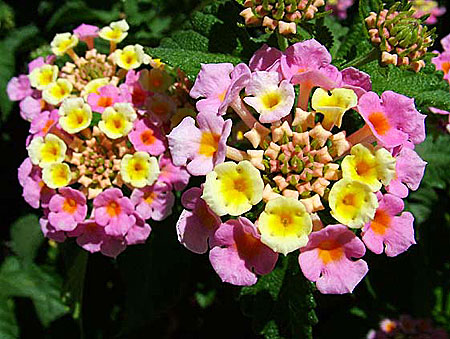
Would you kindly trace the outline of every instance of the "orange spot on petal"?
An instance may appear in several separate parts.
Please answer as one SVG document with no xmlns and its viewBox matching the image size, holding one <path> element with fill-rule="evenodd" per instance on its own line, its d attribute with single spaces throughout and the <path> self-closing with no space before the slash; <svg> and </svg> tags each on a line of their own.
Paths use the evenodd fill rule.
<svg viewBox="0 0 450 339">
<path fill-rule="evenodd" d="M 199 154 L 204 155 L 208 157 L 212 157 L 214 155 L 218 148 L 218 144 L 220 139 L 220 135 L 211 133 L 212 132 L 203 132 L 201 138 L 200 143 Z"/>
<path fill-rule="evenodd" d="M 115 201 L 111 201 L 111 203 L 110 201 L 106 207 L 107 211 L 107 212 L 109 216 L 114 217 L 118 216 L 121 212 L 121 206 Z"/>
<path fill-rule="evenodd" d="M 145 202 L 150 205 L 154 200 L 157 196 L 157 194 L 158 193 L 149 191 L 144 193 L 144 197 L 143 197 Z"/>
<path fill-rule="evenodd" d="M 446 62 L 442 63 L 442 69 L 444 73 L 444 74 L 448 74 L 450 70 L 450 62 Z"/>
<path fill-rule="evenodd" d="M 113 98 L 109 97 L 103 97 L 103 96 L 98 99 L 97 105 L 101 107 L 108 107 L 112 105 L 113 103 Z"/>
<path fill-rule="evenodd" d="M 62 210 L 66 212 L 66 213 L 73 214 L 76 212 L 77 208 L 77 203 L 74 199 L 70 198 L 66 198 L 63 204 Z"/>
<path fill-rule="evenodd" d="M 390 226 L 391 222 L 391 216 L 383 210 L 379 209 L 376 212 L 374 219 L 371 223 L 370 226 L 371 230 L 376 234 L 381 235 L 385 235 L 386 231 Z"/>
<path fill-rule="evenodd" d="M 147 146 L 150 145 L 152 145 L 156 140 L 152 130 L 150 129 L 146 130 L 140 135 L 140 136 L 142 143 Z"/>
<path fill-rule="evenodd" d="M 379 135 L 384 135 L 389 131 L 391 127 L 389 122 L 387 118 L 384 113 L 380 112 L 374 112 L 369 115 L 368 120 L 373 124 L 374 128 Z"/>
<path fill-rule="evenodd" d="M 328 264 L 328 263 L 340 260 L 344 254 L 344 250 L 342 246 L 337 242 L 334 240 L 325 240 L 320 243 L 318 247 L 318 253 L 319 257 L 323 262 L 324 264 Z"/>
<path fill-rule="evenodd" d="M 45 125 L 42 129 L 42 132 L 46 134 L 47 134 L 47 133 L 54 122 L 54 120 L 53 119 L 49 119 L 49 121 L 48 119 Z"/>
</svg>

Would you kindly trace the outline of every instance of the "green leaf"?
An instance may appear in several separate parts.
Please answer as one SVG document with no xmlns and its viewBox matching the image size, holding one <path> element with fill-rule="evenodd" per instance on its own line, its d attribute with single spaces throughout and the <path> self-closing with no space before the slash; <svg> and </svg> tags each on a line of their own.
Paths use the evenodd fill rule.
<svg viewBox="0 0 450 339">
<path fill-rule="evenodd" d="M 258 281 L 254 286 L 242 288 L 240 297 L 243 313 L 253 318 L 253 327 L 256 332 L 269 339 L 276 338 L 312 338 L 312 326 L 318 322 L 314 311 L 315 303 L 312 292 L 313 288 L 312 283 L 307 280 L 300 271 L 296 254 L 292 254 L 287 257 L 280 258 L 274 271 L 267 275 L 260 277 Z"/>
<path fill-rule="evenodd" d="M 37 216 L 33 214 L 29 214 L 18 219 L 11 225 L 11 239 L 10 246 L 12 249 L 24 262 L 29 263 L 33 262 L 37 252 L 44 239 L 40 227 Z"/>
<path fill-rule="evenodd" d="M 38 316 L 44 326 L 48 326 L 50 323 L 68 312 L 68 308 L 62 303 L 60 294 L 62 285 L 60 277 L 50 268 L 39 267 L 33 264 L 23 264 L 16 256 L 7 257 L 0 268 L 0 298 L 15 297 L 27 297 L 32 300 Z"/>
<path fill-rule="evenodd" d="M 14 301 L 11 299 L 0 297 L 0 338 L 5 339 L 15 339 L 19 337 L 19 329 L 15 318 L 14 309 Z"/>
</svg>

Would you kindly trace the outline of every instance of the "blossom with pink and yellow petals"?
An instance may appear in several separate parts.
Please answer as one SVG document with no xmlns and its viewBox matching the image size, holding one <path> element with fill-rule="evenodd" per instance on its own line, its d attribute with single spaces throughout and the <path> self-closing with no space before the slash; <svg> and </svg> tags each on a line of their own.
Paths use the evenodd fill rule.
<svg viewBox="0 0 450 339">
<path fill-rule="evenodd" d="M 175 197 L 171 190 L 171 188 L 164 183 L 157 183 L 150 186 L 146 186 L 140 189 L 134 189 L 130 197 L 131 202 L 134 204 L 136 210 L 143 219 L 151 219 L 159 221 L 164 219 L 171 214 L 173 205 L 175 201 Z"/>
<path fill-rule="evenodd" d="M 169 186 L 177 191 L 182 191 L 187 185 L 190 179 L 190 175 L 185 166 L 175 166 L 172 161 L 170 156 L 163 154 L 159 159 L 160 174 L 157 181 L 166 183 Z"/>
<path fill-rule="evenodd" d="M 379 202 L 379 206 L 376 211 L 374 219 L 369 222 L 364 226 L 362 234 L 362 239 L 368 248 L 373 252 L 380 255 L 384 250 L 387 256 L 392 257 L 404 252 L 412 245 L 416 243 L 414 237 L 414 230 L 413 226 L 414 218 L 412 214 L 408 212 L 404 212 L 400 215 L 404 208 L 404 204 L 402 199 L 391 194 L 382 195 L 378 193 Z"/>
<path fill-rule="evenodd" d="M 262 123 L 268 123 L 277 121 L 289 114 L 293 106 L 295 98 L 294 86 L 285 80 L 280 81 L 278 72 L 257 71 L 252 74 L 251 79 L 246 87 L 245 91 L 247 95 L 252 95 L 244 98 L 244 102 L 251 106 L 260 114 L 259 119 Z"/>
<path fill-rule="evenodd" d="M 433 58 L 432 59 L 432 63 L 436 66 L 436 70 L 438 70 L 443 71 L 444 75 L 444 79 L 450 82 L 450 48 L 447 50 L 445 50 L 437 56 Z"/>
<path fill-rule="evenodd" d="M 210 241 L 211 247 L 209 258 L 214 269 L 223 282 L 227 282 L 239 286 L 249 286 L 257 283 L 257 275 L 264 275 L 270 273 L 274 268 L 279 255 L 261 242 L 257 229 L 251 221 L 243 217 L 237 219 L 228 221 L 221 224 Z"/>
<path fill-rule="evenodd" d="M 28 76 L 24 75 L 19 75 L 19 77 L 14 77 L 10 79 L 7 85 L 7 89 L 6 89 L 9 99 L 13 101 L 17 101 L 22 100 L 33 93 Z"/>
<path fill-rule="evenodd" d="M 208 249 L 208 238 L 210 240 L 221 223 L 221 219 L 211 210 L 203 199 L 201 199 L 202 189 L 197 187 L 194 187 L 183 193 L 181 201 L 185 208 L 181 214 L 176 225 L 178 238 L 179 242 L 191 251 L 200 254 L 205 253 Z"/>
<path fill-rule="evenodd" d="M 226 151 L 226 141 L 231 131 L 232 120 L 224 121 L 221 117 L 206 113 L 199 113 L 196 118 L 199 128 L 195 127 L 195 121 L 192 117 L 187 117 L 176 127 L 172 131 L 168 136 L 168 140 L 173 162 L 177 166 L 183 166 L 187 164 L 187 170 L 193 175 L 204 175 L 211 171 L 215 165 L 224 162 Z"/>
<path fill-rule="evenodd" d="M 138 119 L 134 121 L 134 126 L 132 130 L 128 135 L 129 139 L 137 151 L 143 151 L 147 152 L 152 155 L 157 156 L 163 153 L 166 149 L 166 147 L 164 135 L 158 127 L 152 124 L 149 120 L 145 119 Z"/>
<path fill-rule="evenodd" d="M 129 198 L 123 196 L 123 194 L 121 190 L 117 188 L 108 188 L 101 193 L 93 200 L 94 210 L 95 222 L 104 227 L 106 234 L 114 236 L 121 236 L 126 234 L 131 227 L 136 221 L 136 219 L 133 215 L 134 209 L 133 205 Z"/>
<path fill-rule="evenodd" d="M 49 203 L 49 209 L 48 220 L 57 230 L 64 231 L 71 231 L 75 229 L 78 223 L 84 221 L 87 213 L 86 196 L 79 191 L 66 186 L 58 190 L 58 194 L 53 195 Z"/>
<path fill-rule="evenodd" d="M 116 86 L 112 85 L 101 86 L 97 91 L 99 93 L 92 93 L 87 96 L 87 101 L 93 111 L 100 113 L 103 113 L 106 108 L 112 106 L 116 103 L 123 102 L 120 96 L 120 91 Z"/>
<path fill-rule="evenodd" d="M 417 190 L 423 177 L 427 162 L 423 161 L 417 153 L 412 149 L 408 147 L 403 147 L 396 155 L 396 174 L 393 180 L 390 181 L 389 186 L 386 187 L 386 191 L 399 197 L 404 198 L 408 196 L 408 188 L 412 190 Z"/>
<path fill-rule="evenodd" d="M 365 247 L 362 241 L 351 231 L 345 225 L 328 225 L 328 226 L 311 234 L 307 245 L 300 249 L 299 262 L 301 270 L 307 279 L 315 282 L 319 291 L 325 294 L 338 294 L 351 293 L 357 284 L 361 281 L 368 271 L 368 267 L 365 261 L 360 259 L 355 261 L 351 258 L 361 258 L 365 253 Z"/>
<path fill-rule="evenodd" d="M 424 120 L 426 116 L 419 113 L 416 109 L 414 104 L 414 100 L 403 95 L 390 91 L 382 92 L 381 100 L 375 92 L 369 92 L 365 94 L 359 99 L 358 110 L 378 142 L 384 147 L 391 148 L 402 145 L 409 141 L 415 144 L 421 143 L 425 138 L 425 127 Z"/>
</svg>

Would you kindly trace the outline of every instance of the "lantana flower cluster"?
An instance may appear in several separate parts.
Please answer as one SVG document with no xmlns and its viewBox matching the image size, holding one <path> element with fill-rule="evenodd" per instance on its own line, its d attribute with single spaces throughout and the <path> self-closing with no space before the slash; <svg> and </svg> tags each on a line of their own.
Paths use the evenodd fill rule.
<svg viewBox="0 0 450 339">
<path fill-rule="evenodd" d="M 26 144 L 28 155 L 18 170 L 19 181 L 23 188 L 23 198 L 34 208 L 42 208 L 41 228 L 45 236 L 60 243 L 68 237 L 76 237 L 77 243 L 87 251 L 98 252 L 114 257 L 124 250 L 126 246 L 145 242 L 151 231 L 148 219 L 161 220 L 170 215 L 175 198 L 172 189 L 181 190 L 187 185 L 190 175 L 184 167 L 174 165 L 168 152 L 166 136 L 179 117 L 194 113 L 188 102 L 187 80 L 148 56 L 140 45 L 128 45 L 118 50 L 116 46 L 126 38 L 129 27 L 125 19 L 101 28 L 83 24 L 72 32 L 57 34 L 51 43 L 53 55 L 33 60 L 28 66 L 28 72 L 10 80 L 7 90 L 11 100 L 20 101 L 21 116 L 31 124 Z M 104 54 L 93 47 L 96 39 L 107 40 L 110 46 L 109 54 Z M 148 64 L 154 68 L 136 71 L 142 66 Z"/>
<path fill-rule="evenodd" d="M 392 319 L 386 318 L 381 321 L 377 330 L 370 330 L 366 338 L 371 339 L 405 338 L 437 339 L 447 339 L 448 335 L 444 329 L 435 327 L 432 323 L 430 319 L 413 318 L 409 315 L 402 315 L 397 319 Z"/>
<path fill-rule="evenodd" d="M 305 277 L 314 282 L 321 293 L 350 293 L 368 272 L 368 264 L 362 259 L 367 249 L 377 254 L 395 256 L 405 251 L 414 243 L 413 214 L 404 211 L 403 198 L 418 188 L 426 164 L 413 149 L 425 139 L 424 116 L 415 109 L 414 100 L 391 91 L 379 95 L 371 91 L 370 76 L 354 68 L 339 70 L 331 64 L 331 56 L 325 47 L 315 40 L 307 40 L 290 46 L 283 52 L 265 45 L 254 54 L 248 64 L 203 64 L 190 94 L 196 100 L 197 116 L 184 118 L 167 137 L 174 165 L 185 166 L 192 176 L 205 176 L 204 184 L 185 191 L 181 199 L 184 209 L 177 223 L 179 242 L 195 253 L 208 253 L 211 265 L 223 281 L 236 285 L 251 285 L 257 282 L 258 276 L 271 272 L 276 265 L 279 254 L 299 253 L 298 262 Z"/>
</svg>

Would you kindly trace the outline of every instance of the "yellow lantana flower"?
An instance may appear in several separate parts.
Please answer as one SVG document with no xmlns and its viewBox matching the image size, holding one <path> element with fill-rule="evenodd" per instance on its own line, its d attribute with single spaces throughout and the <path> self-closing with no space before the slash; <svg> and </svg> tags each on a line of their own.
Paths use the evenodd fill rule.
<svg viewBox="0 0 450 339">
<path fill-rule="evenodd" d="M 42 98 L 48 103 L 52 105 L 57 105 L 69 96 L 72 91 L 73 87 L 72 83 L 65 79 L 59 79 L 54 82 L 50 84 L 43 90 L 42 94 Z"/>
<path fill-rule="evenodd" d="M 318 112 L 324 114 L 324 118 L 322 122 L 323 127 L 329 130 L 335 125 L 340 127 L 342 122 L 342 118 L 345 112 L 351 108 L 356 106 L 358 98 L 352 89 L 336 88 L 330 91 L 326 91 L 321 88 L 317 88 L 313 94 L 311 104 L 313 109 Z"/>
<path fill-rule="evenodd" d="M 264 184 L 259 172 L 249 161 L 245 160 L 237 164 L 233 162 L 225 162 L 217 165 L 212 172 L 207 174 L 202 197 L 216 214 L 220 216 L 228 214 L 234 216 L 238 216 L 248 211 L 255 205 L 261 201 Z"/>
<path fill-rule="evenodd" d="M 60 114 L 59 123 L 63 129 L 67 132 L 71 134 L 77 133 L 86 128 L 90 125 L 92 118 L 92 112 L 90 106 L 84 102 L 82 98 L 69 98 L 64 101 L 61 106 L 58 113 Z"/>
<path fill-rule="evenodd" d="M 148 64 L 150 61 L 150 57 L 144 51 L 142 46 L 138 44 L 134 45 L 128 45 L 122 50 L 119 49 L 114 52 L 113 58 L 115 63 L 120 67 L 126 70 L 135 69 L 144 64 Z"/>
<path fill-rule="evenodd" d="M 110 139 L 116 139 L 127 135 L 131 130 L 133 126 L 133 122 L 137 117 L 136 113 L 131 104 L 129 103 L 117 103 L 112 107 L 107 107 L 102 114 L 102 119 L 99 123 L 98 126 L 102 132 L 106 134 Z"/>
<path fill-rule="evenodd" d="M 343 178 L 354 180 L 367 184 L 374 193 L 380 190 L 383 184 L 388 185 L 395 175 L 395 168 L 396 160 L 387 150 L 383 148 L 373 151 L 361 144 L 357 144 L 351 148 L 351 155 L 347 155 L 343 160 L 341 165 L 342 169 Z"/>
<path fill-rule="evenodd" d="M 99 94 L 98 90 L 102 87 L 107 85 L 111 82 L 109 78 L 98 78 L 93 80 L 92 80 L 88 83 L 84 87 L 81 93 L 81 96 L 86 100 L 89 94 L 93 93 L 98 94 Z"/>
<path fill-rule="evenodd" d="M 62 140 L 57 136 L 53 134 L 49 133 L 44 137 L 36 137 L 32 140 L 27 148 L 29 156 L 33 164 L 38 165 L 42 168 L 53 163 L 61 163 L 64 159 L 66 153 L 67 147 L 63 140 Z"/>
<path fill-rule="evenodd" d="M 67 33 L 59 33 L 61 34 L 56 34 L 54 38 L 51 43 L 51 49 L 53 53 L 57 56 L 62 56 L 68 51 L 74 47 L 78 44 L 78 38 L 75 34 Z"/>
<path fill-rule="evenodd" d="M 334 184 L 329 194 L 329 204 L 331 211 L 331 215 L 337 220 L 343 224 L 353 228 L 360 228 L 366 223 L 374 218 L 376 210 L 378 206 L 378 201 L 376 196 L 367 184 L 347 179 L 342 179 Z"/>
<path fill-rule="evenodd" d="M 281 196 L 271 200 L 266 205 L 265 209 L 261 214 L 257 222 L 257 226 L 261 234 L 261 241 L 275 251 L 285 255 L 306 245 L 308 241 L 308 236 L 312 230 L 312 221 L 310 216 L 307 212 L 304 205 L 298 199 Z"/>
<path fill-rule="evenodd" d="M 119 43 L 124 40 L 127 35 L 128 35 L 127 31 L 129 30 L 129 26 L 126 21 L 127 20 L 121 20 L 116 22 L 112 22 L 109 26 L 103 27 L 99 32 L 99 37 L 102 37 L 101 38 L 115 43 Z"/>
<path fill-rule="evenodd" d="M 135 187 L 140 188 L 153 184 L 159 176 L 160 172 L 157 159 L 155 157 L 151 157 L 147 152 L 140 151 L 133 154 L 134 155 L 126 154 L 121 161 L 121 171 L 120 171 L 123 181 L 130 184 Z"/>
<path fill-rule="evenodd" d="M 44 167 L 42 174 L 42 179 L 47 186 L 54 189 L 66 186 L 70 183 L 72 177 L 71 173 L 70 168 L 66 163 L 53 163 L 48 166 Z"/>
<path fill-rule="evenodd" d="M 31 86 L 39 90 L 44 90 L 47 86 L 56 81 L 58 74 L 58 66 L 46 64 L 42 66 L 34 68 L 32 72 L 28 75 L 30 82 Z"/>
</svg>

